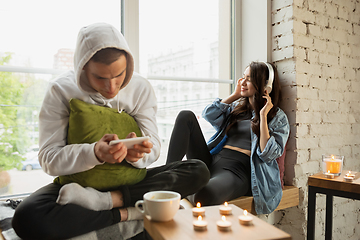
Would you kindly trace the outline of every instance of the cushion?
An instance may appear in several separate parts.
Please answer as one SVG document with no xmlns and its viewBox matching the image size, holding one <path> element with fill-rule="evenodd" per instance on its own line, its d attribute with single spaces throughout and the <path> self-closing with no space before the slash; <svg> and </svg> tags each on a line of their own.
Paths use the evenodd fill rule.
<svg viewBox="0 0 360 240">
<path fill-rule="evenodd" d="M 119 113 L 116 109 L 90 104 L 77 99 L 70 99 L 70 111 L 68 131 L 67 144 L 72 144 L 91 143 L 99 141 L 105 134 L 117 134 L 120 139 L 124 139 L 131 132 L 135 132 L 137 136 L 142 136 L 141 132 L 134 118 L 124 112 Z M 54 183 L 63 185 L 68 183 L 75 182 L 85 187 L 91 187 L 100 190 L 108 190 L 115 189 L 123 185 L 132 185 L 142 180 L 146 175 L 146 169 L 135 168 L 124 160 L 122 163 L 114 164 L 105 163 L 101 165 L 97 165 L 92 169 L 82 172 L 70 175 L 60 176 L 54 179 Z"/>
<path fill-rule="evenodd" d="M 281 157 L 280 155 L 280 157 L 276 159 L 279 169 L 280 173 L 280 177 L 282 188 L 283 190 L 284 188 L 284 174 L 285 168 L 284 164 L 286 153 L 286 147 L 287 143 L 284 148 L 284 152 L 283 153 Z"/>
</svg>

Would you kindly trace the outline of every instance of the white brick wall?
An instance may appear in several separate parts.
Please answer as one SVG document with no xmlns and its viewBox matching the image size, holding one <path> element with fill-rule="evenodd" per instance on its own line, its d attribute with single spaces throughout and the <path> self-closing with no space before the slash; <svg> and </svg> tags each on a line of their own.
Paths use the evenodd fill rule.
<svg viewBox="0 0 360 240">
<path fill-rule="evenodd" d="M 286 184 L 294 184 L 300 188 L 300 206 L 296 207 L 261 217 L 292 235 L 293 239 L 306 239 L 307 203 L 307 177 L 321 171 L 321 153 L 338 154 L 345 155 L 344 168 L 360 172 L 360 105 L 360 0 L 272 0 L 272 24 L 273 50 L 272 59 L 278 67 L 284 93 L 284 102 L 282 107 L 288 115 L 291 126 L 291 138 L 288 144 L 287 150 L 285 180 Z M 333 239 L 360 239 L 360 202 L 334 197 L 334 216 Z M 316 227 L 316 239 L 324 239 L 325 205 L 325 198 L 319 194 L 317 198 Z"/>
</svg>

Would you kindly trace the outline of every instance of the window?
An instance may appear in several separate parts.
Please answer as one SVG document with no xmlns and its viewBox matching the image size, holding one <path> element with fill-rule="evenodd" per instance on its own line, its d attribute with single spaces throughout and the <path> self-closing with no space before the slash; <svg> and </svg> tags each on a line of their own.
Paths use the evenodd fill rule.
<svg viewBox="0 0 360 240">
<path fill-rule="evenodd" d="M 53 177 L 46 174 L 40 169 L 37 158 L 38 146 L 38 114 L 48 82 L 60 73 L 72 68 L 75 43 L 79 29 L 84 26 L 96 22 L 108 22 L 120 30 L 121 24 L 121 0 L 105 0 L 100 2 L 95 0 L 79 0 L 73 1 L 69 0 L 57 1 L 35 0 L 15 0 L 2 2 L 0 9 L 1 35 L 0 42 L 0 185 L 0 196 L 14 195 L 32 192 L 53 180 Z"/>
<path fill-rule="evenodd" d="M 229 66 L 220 66 L 219 53 L 226 55 L 230 59 L 230 36 L 221 39 L 219 34 L 225 34 L 219 27 L 230 28 L 231 19 L 230 14 L 230 8 L 220 17 L 220 8 L 230 7 L 230 1 L 210 0 L 187 0 L 179 1 L 157 0 L 139 0 L 139 42 L 138 47 L 139 51 L 139 72 L 151 81 L 158 99 L 158 110 L 157 119 L 159 130 L 166 127 L 167 131 L 159 132 L 162 143 L 162 153 L 155 165 L 164 164 L 170 137 L 177 114 L 184 109 L 192 110 L 196 115 L 207 139 L 216 131 L 201 117 L 201 113 L 205 106 L 214 100 L 213 96 L 219 96 L 220 87 L 229 90 L 232 82 Z M 227 73 L 220 75 L 219 71 L 220 67 L 229 69 Z M 225 75 L 228 84 L 221 84 L 220 79 Z M 130 23 L 129 28 L 137 28 Z"/>
<path fill-rule="evenodd" d="M 165 164 L 168 142 L 176 116 L 181 109 L 188 109 L 195 111 L 207 140 L 215 131 L 201 116 L 201 110 L 218 96 L 225 96 L 229 94 L 233 76 L 231 66 L 231 3 L 235 1 L 209 0 L 186 0 L 180 1 L 170 0 L 105 0 L 100 2 L 95 0 L 66 0 L 57 2 L 42 0 L 15 0 L 4 2 L 0 7 L 1 35 L 6 36 L 0 39 L 0 197 L 6 198 L 10 195 L 29 193 L 52 181 L 53 177 L 47 175 L 41 169 L 37 169 L 38 135 L 38 115 L 48 82 L 63 72 L 72 68 L 72 61 L 76 38 L 80 28 L 95 22 L 108 22 L 123 32 L 135 57 L 135 70 L 149 79 L 156 93 L 158 101 L 158 113 L 157 117 L 159 133 L 162 143 L 161 157 L 155 165 Z"/>
</svg>

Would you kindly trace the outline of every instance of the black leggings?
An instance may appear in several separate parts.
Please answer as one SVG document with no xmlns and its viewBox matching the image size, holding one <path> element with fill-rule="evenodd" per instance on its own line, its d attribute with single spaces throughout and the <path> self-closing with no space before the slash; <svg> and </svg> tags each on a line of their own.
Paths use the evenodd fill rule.
<svg viewBox="0 0 360 240">
<path fill-rule="evenodd" d="M 25 199 L 16 209 L 12 222 L 13 227 L 18 236 L 24 239 L 66 239 L 106 227 L 119 222 L 120 218 L 119 209 L 115 209 L 103 211 L 93 211 L 74 204 L 59 205 L 56 202 L 61 186 L 53 183 L 38 190 Z M 206 166 L 203 162 L 197 160 L 193 160 L 188 162 L 179 162 L 150 169 L 148 169 L 145 179 L 135 185 L 129 186 L 124 186 L 120 188 L 124 197 L 124 207 L 133 206 L 137 200 L 142 199 L 144 194 L 149 191 L 162 190 L 167 190 L 179 192 L 183 198 L 198 191 L 208 182 L 210 174 Z"/>
<path fill-rule="evenodd" d="M 205 163 L 209 169 L 211 175 L 208 184 L 198 192 L 192 196 L 188 197 L 193 204 L 199 202 L 204 206 L 221 204 L 225 202 L 242 196 L 251 194 L 250 179 L 250 157 L 243 153 L 227 149 L 223 149 L 216 156 L 211 156 L 204 137 L 196 117 L 192 111 L 181 111 L 177 117 L 170 141 L 167 159 L 167 164 L 181 161 L 185 155 L 189 159 L 199 159 Z"/>
</svg>

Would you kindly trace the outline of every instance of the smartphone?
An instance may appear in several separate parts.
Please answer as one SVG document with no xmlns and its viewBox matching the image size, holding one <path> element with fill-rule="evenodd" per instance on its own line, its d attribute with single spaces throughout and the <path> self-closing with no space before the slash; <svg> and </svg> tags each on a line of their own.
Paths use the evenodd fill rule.
<svg viewBox="0 0 360 240">
<path fill-rule="evenodd" d="M 151 140 L 150 139 L 149 135 L 144 137 L 139 137 L 123 139 L 115 140 L 110 141 L 109 145 L 113 145 L 121 142 L 129 149 L 133 148 L 135 144 L 142 144 L 143 141 Z"/>
</svg>

